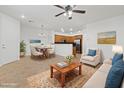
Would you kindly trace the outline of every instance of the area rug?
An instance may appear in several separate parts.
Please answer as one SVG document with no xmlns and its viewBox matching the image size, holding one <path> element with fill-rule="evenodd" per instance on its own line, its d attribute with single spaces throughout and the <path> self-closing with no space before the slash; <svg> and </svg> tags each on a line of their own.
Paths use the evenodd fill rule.
<svg viewBox="0 0 124 93">
<path fill-rule="evenodd" d="M 44 72 L 42 72 L 27 78 L 27 84 L 25 84 L 26 86 L 24 87 L 42 88 L 59 88 L 61 87 L 60 84 L 57 79 L 53 78 L 50 78 L 50 71 L 48 70 Z M 68 88 L 81 88 L 89 79 L 96 71 L 100 66 L 100 65 L 95 68 L 85 65 L 83 65 L 82 68 L 82 75 L 79 75 L 72 80 L 64 84 L 66 85 L 63 87 Z"/>
</svg>

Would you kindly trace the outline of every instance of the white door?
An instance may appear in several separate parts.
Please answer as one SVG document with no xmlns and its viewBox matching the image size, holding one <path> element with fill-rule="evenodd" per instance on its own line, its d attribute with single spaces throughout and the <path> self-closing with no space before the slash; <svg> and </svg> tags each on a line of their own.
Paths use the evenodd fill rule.
<svg viewBox="0 0 124 93">
<path fill-rule="evenodd" d="M 2 51 L 1 53 L 2 48 L 1 39 L 1 31 L 2 33 L 1 24 L 1 14 L 0 17 L 0 66 L 2 61 L 2 55 L 1 57 Z"/>
<path fill-rule="evenodd" d="M 1 50 L 1 56 L 0 54 L 1 58 L 1 62 L 0 64 L 4 64 L 15 61 L 16 60 L 19 58 L 19 43 L 20 35 L 19 37 L 20 30 L 19 30 L 20 28 L 19 27 L 20 25 L 18 21 L 8 16 L 4 15 L 2 15 L 1 26 L 1 34 L 0 32 L 1 36 L 1 41 L 0 39 L 1 43 L 1 47 L 0 52 Z"/>
</svg>

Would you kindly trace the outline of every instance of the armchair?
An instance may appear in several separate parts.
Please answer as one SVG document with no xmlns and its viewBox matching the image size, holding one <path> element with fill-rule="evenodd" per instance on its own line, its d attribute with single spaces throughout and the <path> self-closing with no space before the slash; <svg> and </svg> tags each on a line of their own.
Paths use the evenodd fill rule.
<svg viewBox="0 0 124 93">
<path fill-rule="evenodd" d="M 96 49 L 96 55 L 94 56 L 89 56 L 86 54 L 82 54 L 81 59 L 80 57 L 80 62 L 86 64 L 90 65 L 95 67 L 96 66 L 100 63 L 101 58 L 100 51 L 99 49 Z"/>
</svg>

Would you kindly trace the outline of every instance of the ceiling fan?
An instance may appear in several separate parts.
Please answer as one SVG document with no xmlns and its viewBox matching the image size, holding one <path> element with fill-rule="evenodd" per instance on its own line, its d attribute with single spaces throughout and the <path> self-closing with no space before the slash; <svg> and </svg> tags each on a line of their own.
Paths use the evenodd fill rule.
<svg viewBox="0 0 124 93">
<path fill-rule="evenodd" d="M 73 9 L 77 6 L 75 5 L 68 5 L 64 7 L 64 6 L 57 5 L 53 5 L 55 6 L 64 10 L 64 11 L 54 16 L 57 17 L 63 14 L 64 16 L 68 16 L 69 21 L 71 18 L 72 20 L 72 13 L 78 13 L 83 14 L 87 12 L 84 10 L 75 10 Z"/>
</svg>

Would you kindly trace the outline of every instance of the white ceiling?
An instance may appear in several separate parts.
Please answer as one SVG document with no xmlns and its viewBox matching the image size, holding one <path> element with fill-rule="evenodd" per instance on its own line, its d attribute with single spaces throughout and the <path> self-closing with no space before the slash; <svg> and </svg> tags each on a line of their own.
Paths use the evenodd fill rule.
<svg viewBox="0 0 124 93">
<path fill-rule="evenodd" d="M 118 16 L 124 14 L 124 6 L 114 5 L 107 5 L 109 6 L 101 5 L 77 5 L 75 9 L 77 9 L 86 10 L 86 14 L 73 14 L 73 16 L 72 20 L 68 20 L 68 18 L 62 15 L 56 18 L 55 19 L 54 15 L 59 13 L 63 11 L 63 10 L 51 5 L 15 5 L 1 5 L 0 7 L 0 11 L 7 14 L 20 20 L 22 24 L 28 25 L 36 27 L 41 27 L 41 25 L 44 25 L 44 29 L 47 29 L 56 31 L 60 31 L 60 28 L 64 28 L 64 30 L 69 31 L 70 27 L 71 29 L 72 27 L 73 31 L 77 31 L 83 29 L 83 26 L 86 24 L 92 23 L 96 21 L 103 20 L 111 17 Z M 21 15 L 25 15 L 26 19 L 21 19 L 20 17 Z M 29 23 L 28 20 L 31 19 L 35 22 L 32 23 Z"/>
</svg>

